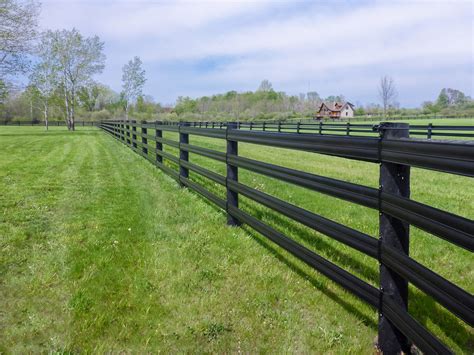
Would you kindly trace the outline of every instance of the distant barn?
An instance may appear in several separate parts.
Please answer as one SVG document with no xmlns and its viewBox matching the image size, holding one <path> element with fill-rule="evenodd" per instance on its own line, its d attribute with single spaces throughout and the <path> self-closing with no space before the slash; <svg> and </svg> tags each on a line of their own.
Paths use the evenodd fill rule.
<svg viewBox="0 0 474 355">
<path fill-rule="evenodd" d="M 316 115 L 317 119 L 327 118 L 334 119 L 349 118 L 354 117 L 354 105 L 348 102 L 323 102 L 320 107 Z"/>
</svg>

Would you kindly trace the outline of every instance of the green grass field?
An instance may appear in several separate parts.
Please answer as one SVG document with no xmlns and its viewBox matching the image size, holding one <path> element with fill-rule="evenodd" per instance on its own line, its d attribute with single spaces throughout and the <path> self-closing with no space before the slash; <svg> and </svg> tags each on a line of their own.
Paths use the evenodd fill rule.
<svg viewBox="0 0 474 355">
<path fill-rule="evenodd" d="M 0 239 L 1 243 L 0 316 L 0 352 L 15 353 L 48 351 L 115 352 L 290 352 L 371 353 L 377 330 L 377 312 L 248 228 L 230 228 L 225 225 L 226 216 L 197 195 L 185 189 L 122 144 L 96 129 L 89 128 L 68 133 L 63 126 L 46 132 L 40 127 L 0 127 Z M 241 170 L 240 177 L 242 182 L 373 236 L 377 236 L 377 212 Z M 378 283 L 378 265 L 370 258 L 242 198 L 241 207 L 374 285 Z M 377 187 L 377 165 L 313 154 L 240 144 L 241 155 L 323 175 Z M 474 179 L 416 169 L 412 169 L 412 198 L 469 218 L 474 218 Z M 474 292 L 474 261 L 469 253 L 412 227 L 411 253 L 413 257 L 470 292 Z M 410 289 L 410 312 L 458 353 L 474 352 L 473 330 L 414 288 Z M 191 143 L 224 151 L 224 141 L 191 136 Z M 191 154 L 191 161 L 224 174 L 224 164 Z M 222 196 L 223 189 L 191 173 L 191 177 Z M 166 133 L 166 138 L 177 139 L 176 134 Z M 176 154 L 176 150 L 166 147 L 166 151 Z"/>
</svg>

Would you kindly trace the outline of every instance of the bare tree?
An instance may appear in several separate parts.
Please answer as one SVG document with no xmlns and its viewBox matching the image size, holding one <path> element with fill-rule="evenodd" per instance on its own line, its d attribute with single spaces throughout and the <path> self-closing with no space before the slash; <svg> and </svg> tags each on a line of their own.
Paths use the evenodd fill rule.
<svg viewBox="0 0 474 355">
<path fill-rule="evenodd" d="M 100 41 L 98 36 L 84 38 L 75 28 L 74 30 L 47 31 L 43 36 L 39 49 L 39 55 L 43 62 L 51 62 L 51 66 L 57 75 L 58 79 L 58 85 L 62 91 L 64 100 L 66 115 L 66 122 L 69 130 L 75 130 L 75 108 L 78 92 L 81 87 L 90 84 L 93 75 L 103 71 L 105 60 L 105 56 L 103 52 L 104 43 Z"/>
<path fill-rule="evenodd" d="M 14 75 L 18 73 L 24 73 L 28 67 L 28 62 L 27 55 L 33 51 L 37 32 L 37 24 L 40 7 L 38 3 L 34 1 L 0 0 L 0 80 L 5 81 L 6 76 Z"/>
<path fill-rule="evenodd" d="M 380 98 L 381 98 L 383 105 L 383 113 L 385 117 L 386 115 L 389 107 L 395 99 L 397 96 L 397 92 L 395 86 L 394 80 L 390 77 L 385 75 L 380 80 L 379 88 L 378 89 Z"/>
<path fill-rule="evenodd" d="M 274 90 L 273 89 L 272 85 L 270 81 L 266 79 L 264 79 L 259 86 L 259 89 L 258 87 L 257 91 L 268 92 L 272 90 Z"/>
<path fill-rule="evenodd" d="M 122 78 L 122 86 L 123 90 L 122 95 L 124 101 L 126 118 L 128 121 L 128 116 L 130 104 L 134 102 L 142 93 L 143 87 L 146 81 L 145 75 L 145 71 L 142 67 L 142 63 L 139 57 L 136 56 L 126 64 L 122 69 L 123 73 Z"/>
<path fill-rule="evenodd" d="M 58 79 L 57 74 L 52 65 L 53 63 L 50 61 L 44 61 L 36 64 L 30 76 L 30 85 L 33 89 L 33 94 L 35 99 L 40 103 L 44 118 L 46 130 L 48 130 L 48 125 L 49 105 L 55 92 L 57 88 L 58 83 Z"/>
</svg>

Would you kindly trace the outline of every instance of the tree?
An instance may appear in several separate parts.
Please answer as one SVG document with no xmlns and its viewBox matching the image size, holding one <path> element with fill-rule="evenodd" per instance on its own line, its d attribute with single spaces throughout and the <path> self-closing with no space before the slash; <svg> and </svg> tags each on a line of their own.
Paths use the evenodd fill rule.
<svg viewBox="0 0 474 355">
<path fill-rule="evenodd" d="M 96 83 L 92 81 L 84 86 L 80 88 L 78 94 L 79 100 L 83 108 L 88 112 L 92 112 L 96 106 L 100 93 L 101 87 Z"/>
<path fill-rule="evenodd" d="M 446 89 L 442 89 L 437 99 L 436 105 L 441 108 L 445 108 L 448 107 L 449 103 L 449 99 L 447 94 Z"/>
<path fill-rule="evenodd" d="M 37 35 L 37 24 L 39 12 L 39 4 L 34 1 L 0 0 L 0 80 L 4 81 L 7 76 L 25 72 L 28 67 L 28 60 L 27 55 L 33 51 L 34 47 L 33 43 Z"/>
<path fill-rule="evenodd" d="M 1 79 L 0 80 L 0 105 L 2 105 L 4 103 L 8 96 L 8 88 L 5 82 Z"/>
<path fill-rule="evenodd" d="M 266 79 L 264 79 L 259 86 L 259 89 L 258 87 L 257 91 L 262 92 L 268 92 L 273 90 L 273 89 L 272 85 L 270 81 Z"/>
<path fill-rule="evenodd" d="M 53 63 L 49 60 L 47 61 L 41 62 L 35 65 L 31 74 L 30 75 L 30 85 L 33 89 L 33 95 L 36 100 L 40 102 L 42 109 L 45 122 L 46 131 L 48 128 L 48 121 L 49 109 L 50 103 L 55 92 L 57 87 L 58 80 L 56 71 L 53 67 Z"/>
<path fill-rule="evenodd" d="M 93 75 L 102 72 L 104 67 L 105 57 L 103 53 L 104 43 L 100 41 L 98 36 L 84 38 L 75 28 L 70 31 L 66 30 L 48 31 L 44 34 L 39 49 L 39 56 L 43 62 L 50 63 L 58 78 L 58 85 L 62 92 L 65 107 L 66 121 L 69 130 L 75 130 L 75 107 L 77 100 L 77 95 L 80 88 L 90 83 Z"/>
<path fill-rule="evenodd" d="M 145 71 L 142 67 L 142 63 L 139 57 L 136 56 L 131 60 L 123 67 L 122 82 L 124 105 L 126 118 L 128 121 L 128 115 L 131 102 L 132 104 L 142 93 L 143 87 L 146 81 L 145 75 Z"/>
<path fill-rule="evenodd" d="M 383 113 L 385 117 L 386 115 L 389 107 L 395 99 L 397 96 L 397 94 L 394 81 L 392 77 L 387 76 L 383 76 L 380 80 L 379 89 L 379 95 L 382 101 L 383 107 Z"/>
<path fill-rule="evenodd" d="M 462 92 L 458 90 L 450 88 L 443 88 L 440 93 L 437 99 L 437 105 L 441 108 L 446 108 L 449 106 L 461 105 L 467 102 L 468 101 L 468 97 Z"/>
<path fill-rule="evenodd" d="M 354 112 L 355 116 L 362 116 L 366 114 L 366 113 L 363 107 L 361 106 L 357 108 Z"/>
</svg>

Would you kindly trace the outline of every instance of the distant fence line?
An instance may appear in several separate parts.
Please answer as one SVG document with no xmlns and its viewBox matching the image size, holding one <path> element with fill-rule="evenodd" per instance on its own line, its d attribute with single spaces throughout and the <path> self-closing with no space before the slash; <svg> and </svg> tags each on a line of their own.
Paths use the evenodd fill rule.
<svg viewBox="0 0 474 355">
<path fill-rule="evenodd" d="M 44 121 L 39 121 L 35 120 L 31 121 L 10 121 L 2 120 L 4 121 L 0 121 L 0 125 L 5 126 L 42 126 L 46 125 Z M 96 121 L 75 121 L 75 126 L 99 126 L 100 122 Z M 52 127 L 53 126 L 67 126 L 66 122 L 64 121 L 48 121 L 48 126 Z"/>
<path fill-rule="evenodd" d="M 255 131 L 264 131 L 286 133 L 292 133 L 330 135 L 365 136 L 374 136 L 378 135 L 378 125 L 374 124 L 347 123 L 317 122 L 268 122 L 265 121 L 261 122 L 240 122 L 230 123 L 236 125 L 236 129 Z M 411 136 L 425 137 L 429 139 L 436 137 L 453 137 L 474 138 L 474 126 L 462 125 L 439 125 L 431 123 L 423 125 L 410 125 L 408 129 Z M 214 128 L 225 129 L 229 123 L 225 122 L 190 122 L 189 125 L 193 127 L 206 128 Z M 180 125 L 180 122 L 161 122 L 165 125 Z"/>
<path fill-rule="evenodd" d="M 383 123 L 375 127 L 377 136 L 326 135 L 311 133 L 257 130 L 235 123 L 207 125 L 198 122 L 173 124 L 161 122 L 103 121 L 99 127 L 148 160 L 184 186 L 194 190 L 226 212 L 228 225 L 246 224 L 379 311 L 378 346 L 384 354 L 409 353 L 411 342 L 425 353 L 452 353 L 450 349 L 408 313 L 408 283 L 411 283 L 467 324 L 474 326 L 474 296 L 408 256 L 409 224 L 471 252 L 474 252 L 474 221 L 410 199 L 410 170 L 411 166 L 453 174 L 474 177 L 474 144 L 473 140 L 448 141 L 412 139 L 408 123 Z M 376 238 L 316 214 L 239 182 L 238 174 L 239 168 L 315 191 L 379 211 L 379 236 Z M 380 265 L 380 284 L 378 288 L 364 281 L 239 208 L 239 195 L 247 198 L 350 247 L 378 261 Z M 379 189 L 313 174 L 239 156 L 238 143 L 247 143 L 316 153 L 379 164 Z M 226 177 L 189 161 L 190 152 L 226 164 Z M 228 148 L 223 152 L 191 144 L 189 138 L 194 135 L 224 140 Z M 226 199 L 221 198 L 190 177 L 190 171 L 226 188 Z M 165 131 L 179 134 L 179 141 L 162 137 Z M 178 148 L 179 156 L 166 152 L 164 146 Z"/>
<path fill-rule="evenodd" d="M 378 134 L 377 125 L 371 124 L 349 123 L 338 123 L 318 121 L 306 122 L 301 121 L 295 122 L 277 122 L 257 121 L 255 122 L 235 122 L 236 128 L 241 130 L 295 133 L 305 134 L 336 135 L 359 136 L 375 136 Z M 417 124 L 408 126 L 410 135 L 429 139 L 439 137 L 443 137 L 474 138 L 474 126 L 462 125 L 440 125 L 431 123 L 422 125 Z M 206 128 L 214 128 L 225 129 L 229 123 L 227 122 L 219 122 L 210 121 L 206 122 L 190 122 L 189 125 L 193 127 Z M 0 125 L 15 126 L 37 126 L 44 125 L 44 122 L 30 121 L 16 121 L 14 122 L 0 121 Z M 99 126 L 102 122 L 90 121 L 76 121 L 75 126 Z M 48 126 L 66 126 L 65 121 L 51 121 Z M 167 125 L 178 126 L 184 122 L 164 121 L 160 124 Z"/>
</svg>

